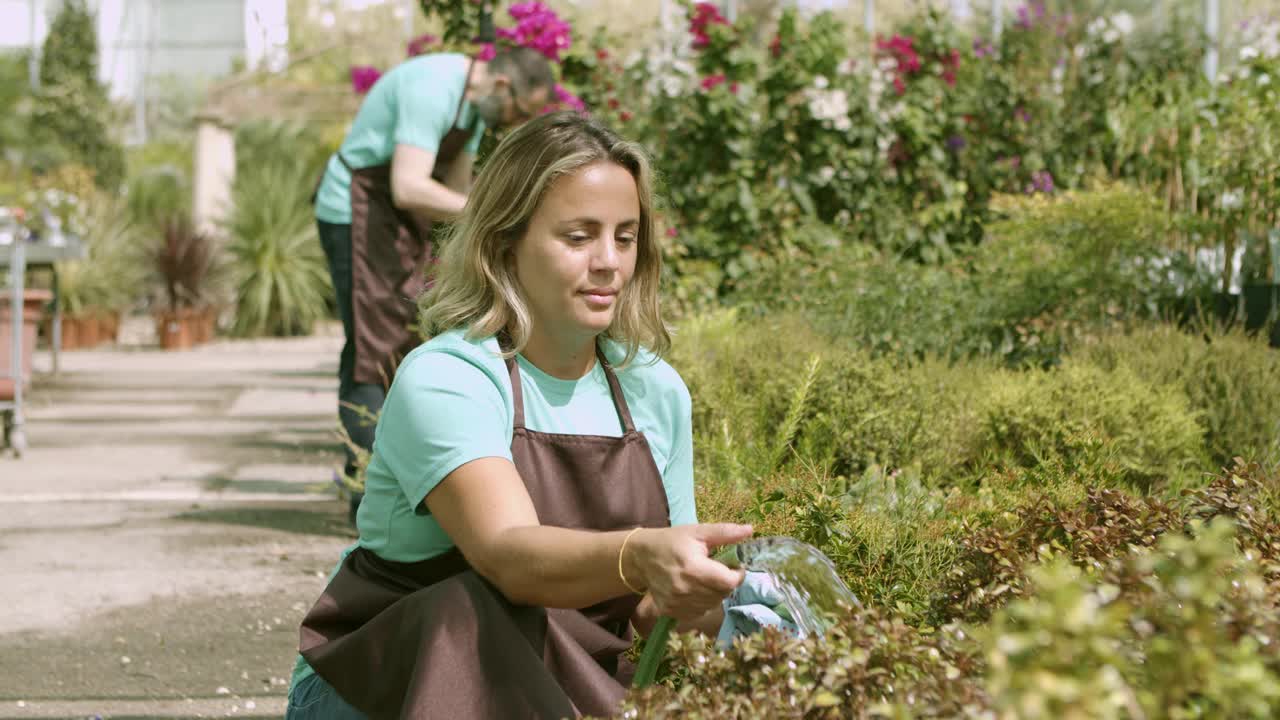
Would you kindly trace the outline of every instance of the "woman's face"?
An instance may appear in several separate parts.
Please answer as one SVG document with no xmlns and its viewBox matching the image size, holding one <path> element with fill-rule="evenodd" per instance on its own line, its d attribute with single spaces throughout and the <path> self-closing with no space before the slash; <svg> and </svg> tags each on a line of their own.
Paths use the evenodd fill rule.
<svg viewBox="0 0 1280 720">
<path fill-rule="evenodd" d="M 640 214 L 639 199 L 634 178 L 626 168 L 603 160 L 584 167 L 555 181 L 548 189 L 530 221 L 525 235 L 517 242 L 514 252 L 515 273 L 533 318 L 535 333 L 550 333 L 553 338 L 574 342 L 591 338 L 607 329 L 613 320 L 621 293 L 631 280 L 636 266 Z"/>
</svg>

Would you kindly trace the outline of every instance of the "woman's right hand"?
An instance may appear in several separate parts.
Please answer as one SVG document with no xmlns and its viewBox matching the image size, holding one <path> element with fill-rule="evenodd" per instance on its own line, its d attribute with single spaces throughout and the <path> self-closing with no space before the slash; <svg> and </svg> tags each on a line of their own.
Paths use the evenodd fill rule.
<svg viewBox="0 0 1280 720">
<path fill-rule="evenodd" d="M 696 524 L 668 528 L 644 529 L 637 532 L 626 546 L 623 561 L 628 578 L 636 577 L 651 596 L 659 613 L 683 621 L 696 619 L 715 607 L 742 582 L 746 571 L 731 569 L 710 557 L 716 548 L 744 541 L 752 536 L 751 525 L 723 524 Z"/>
</svg>

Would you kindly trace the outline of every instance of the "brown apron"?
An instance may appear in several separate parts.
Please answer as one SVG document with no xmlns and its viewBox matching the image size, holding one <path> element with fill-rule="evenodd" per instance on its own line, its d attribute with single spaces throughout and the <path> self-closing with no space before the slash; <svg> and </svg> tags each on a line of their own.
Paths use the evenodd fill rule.
<svg viewBox="0 0 1280 720">
<path fill-rule="evenodd" d="M 338 159 L 351 172 L 352 312 L 355 347 L 354 382 L 388 386 L 400 360 L 421 341 L 416 331 L 417 298 L 427 285 L 426 268 L 432 257 L 430 221 L 419 221 L 410 213 L 397 208 L 392 200 L 391 163 L 353 169 L 339 152 Z M 464 148 L 475 128 L 457 128 L 465 101 L 466 85 L 471 77 L 472 63 L 453 120 L 437 151 L 432 177 L 442 183 L 448 169 Z"/>
<path fill-rule="evenodd" d="M 300 650 L 310 666 L 350 704 L 373 718 L 466 719 L 554 718 L 613 715 L 635 670 L 621 655 L 632 645 L 630 621 L 640 598 L 631 594 L 576 611 L 513 605 L 493 585 L 473 571 L 456 548 L 440 556 L 414 563 L 393 563 L 359 547 L 351 553 L 302 624 Z M 543 525 L 600 531 L 669 526 L 668 499 L 645 437 L 636 430 L 616 374 L 597 347 L 624 432 L 621 437 L 540 433 L 526 428 L 519 370 L 515 358 L 507 359 L 514 404 L 512 457 Z"/>
</svg>

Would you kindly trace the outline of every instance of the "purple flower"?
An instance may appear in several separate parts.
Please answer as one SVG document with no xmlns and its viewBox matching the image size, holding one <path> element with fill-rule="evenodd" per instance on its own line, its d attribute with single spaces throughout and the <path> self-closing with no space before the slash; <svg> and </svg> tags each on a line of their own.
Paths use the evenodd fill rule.
<svg viewBox="0 0 1280 720">
<path fill-rule="evenodd" d="M 1031 118 L 1029 112 L 1023 107 L 1020 106 L 1015 109 L 1014 115 L 1017 120 L 1023 123 L 1029 123 Z"/>
<path fill-rule="evenodd" d="M 975 58 L 984 58 L 994 55 L 995 50 L 992 44 L 979 38 L 974 38 L 972 46 Z"/>
<path fill-rule="evenodd" d="M 1053 178 L 1050 172 L 1046 171 L 1038 171 L 1032 174 L 1032 180 L 1025 190 L 1027 194 L 1033 194 L 1037 192 L 1048 194 L 1053 193 L 1055 188 Z"/>
<path fill-rule="evenodd" d="M 946 142 L 947 148 L 954 152 L 957 152 L 966 146 L 966 140 L 962 135 L 954 134 L 949 137 Z"/>
<path fill-rule="evenodd" d="M 1017 10 L 1017 18 L 1016 25 L 1021 29 L 1029 29 L 1032 25 L 1029 9 L 1025 6 L 1020 6 Z"/>
<path fill-rule="evenodd" d="M 350 74 L 353 90 L 358 94 L 362 95 L 368 92 L 374 85 L 381 76 L 381 71 L 374 67 L 370 66 L 352 66 L 350 69 Z"/>
</svg>

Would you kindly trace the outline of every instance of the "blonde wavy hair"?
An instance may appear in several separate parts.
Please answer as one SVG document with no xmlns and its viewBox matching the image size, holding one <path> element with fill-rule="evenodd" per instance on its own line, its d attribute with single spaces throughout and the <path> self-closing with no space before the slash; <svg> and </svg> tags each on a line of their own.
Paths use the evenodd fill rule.
<svg viewBox="0 0 1280 720">
<path fill-rule="evenodd" d="M 466 328 L 469 339 L 494 335 L 506 329 L 513 345 L 511 352 L 519 352 L 527 345 L 533 321 L 510 260 L 515 244 L 521 239 L 549 187 L 560 178 L 596 162 L 611 162 L 627 169 L 635 180 L 640 209 L 635 274 L 622 292 L 612 322 L 603 335 L 627 348 L 621 367 L 633 361 L 641 346 L 660 357 L 670 348 L 670 338 L 660 313 L 659 286 L 662 262 L 653 213 L 652 168 L 641 146 L 624 140 L 600 122 L 571 111 L 543 115 L 520 126 L 500 143 L 477 177 L 462 214 L 445 239 L 431 287 L 419 298 L 420 324 L 427 337 L 458 328 Z"/>
</svg>

